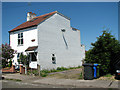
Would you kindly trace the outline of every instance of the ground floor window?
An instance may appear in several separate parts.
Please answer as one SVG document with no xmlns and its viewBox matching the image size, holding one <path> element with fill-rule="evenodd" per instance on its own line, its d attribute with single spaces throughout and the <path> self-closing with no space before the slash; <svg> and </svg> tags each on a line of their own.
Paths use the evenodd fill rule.
<svg viewBox="0 0 120 90">
<path fill-rule="evenodd" d="M 36 59 L 37 55 L 37 52 L 32 52 L 34 53 L 29 53 L 29 54 L 31 61 L 37 61 L 37 57 Z"/>
<path fill-rule="evenodd" d="M 17 54 L 17 60 L 20 65 L 21 60 L 20 62 L 20 55 L 24 53 L 22 52 L 18 53 Z"/>
</svg>

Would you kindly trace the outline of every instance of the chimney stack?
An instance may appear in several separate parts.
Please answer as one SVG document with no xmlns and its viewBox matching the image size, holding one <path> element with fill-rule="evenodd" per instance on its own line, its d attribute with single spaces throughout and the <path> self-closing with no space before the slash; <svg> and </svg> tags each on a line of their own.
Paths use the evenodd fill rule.
<svg viewBox="0 0 120 90">
<path fill-rule="evenodd" d="M 36 17 L 36 14 L 31 12 L 28 12 L 27 15 L 27 21 L 29 21 L 35 17 Z"/>
</svg>

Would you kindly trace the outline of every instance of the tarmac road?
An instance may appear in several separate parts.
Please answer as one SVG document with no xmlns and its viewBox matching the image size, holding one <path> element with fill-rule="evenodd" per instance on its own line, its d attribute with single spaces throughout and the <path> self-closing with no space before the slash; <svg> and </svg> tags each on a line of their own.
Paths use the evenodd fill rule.
<svg viewBox="0 0 120 90">
<path fill-rule="evenodd" d="M 75 88 L 71 86 L 63 86 L 51 85 L 41 84 L 37 84 L 27 83 L 19 81 L 5 80 L 1 80 L 2 82 L 2 88 Z"/>
</svg>

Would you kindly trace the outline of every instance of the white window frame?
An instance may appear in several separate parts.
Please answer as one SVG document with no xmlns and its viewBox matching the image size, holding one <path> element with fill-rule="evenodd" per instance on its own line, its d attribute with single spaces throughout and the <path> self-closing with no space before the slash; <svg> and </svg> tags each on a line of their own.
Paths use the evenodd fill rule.
<svg viewBox="0 0 120 90">
<path fill-rule="evenodd" d="M 18 46 L 23 45 L 24 44 L 23 33 L 24 32 L 20 32 L 19 34 L 18 32 L 18 38 L 17 43 L 18 41 Z M 20 44 L 19 42 L 20 39 Z M 22 42 L 23 39 L 23 44 Z M 20 38 L 19 36 L 20 34 Z M 21 34 L 22 34 L 22 35 L 21 36 Z"/>
</svg>

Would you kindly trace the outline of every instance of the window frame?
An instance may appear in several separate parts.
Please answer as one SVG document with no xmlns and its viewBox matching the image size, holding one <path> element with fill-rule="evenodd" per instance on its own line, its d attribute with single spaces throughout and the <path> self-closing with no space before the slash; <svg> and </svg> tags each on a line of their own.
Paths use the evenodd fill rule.
<svg viewBox="0 0 120 90">
<path fill-rule="evenodd" d="M 24 44 L 23 33 L 24 32 L 20 32 L 19 34 L 18 32 L 18 38 L 17 43 L 18 41 L 18 46 L 23 45 Z"/>
</svg>

